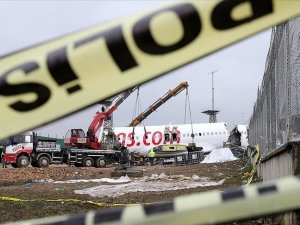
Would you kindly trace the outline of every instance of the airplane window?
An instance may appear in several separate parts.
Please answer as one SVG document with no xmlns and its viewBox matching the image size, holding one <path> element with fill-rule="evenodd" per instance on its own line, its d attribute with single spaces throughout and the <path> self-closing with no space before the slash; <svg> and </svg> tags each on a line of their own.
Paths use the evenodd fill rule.
<svg viewBox="0 0 300 225">
<path fill-rule="evenodd" d="M 205 136 L 205 133 L 202 133 L 202 136 Z M 200 133 L 201 134 L 201 133 Z M 201 135 L 200 136 L 201 136 Z"/>
<path fill-rule="evenodd" d="M 222 132 L 219 132 L 219 135 L 222 135 Z"/>
<path fill-rule="evenodd" d="M 211 132 L 211 135 L 213 135 L 213 132 Z"/>
<path fill-rule="evenodd" d="M 198 136 L 197 132 L 196 134 L 195 132 L 195 136 Z"/>
<path fill-rule="evenodd" d="M 183 137 L 185 137 L 185 134 L 183 134 Z"/>
<path fill-rule="evenodd" d="M 140 137 L 136 136 L 136 140 L 139 140 L 139 138 Z"/>
<path fill-rule="evenodd" d="M 187 136 L 188 137 L 191 135 L 188 133 Z"/>
<path fill-rule="evenodd" d="M 209 132 L 207 132 L 207 135 L 209 135 Z"/>
<path fill-rule="evenodd" d="M 170 134 L 169 133 L 165 133 L 164 136 L 165 141 L 168 142 L 170 141 Z"/>
<path fill-rule="evenodd" d="M 173 141 L 177 141 L 177 133 L 172 133 L 172 137 Z"/>
<path fill-rule="evenodd" d="M 199 136 L 201 136 L 201 133 L 199 133 Z"/>
<path fill-rule="evenodd" d="M 223 132 L 223 135 L 226 135 L 226 132 Z"/>
<path fill-rule="evenodd" d="M 215 135 L 218 135 L 218 132 L 215 132 Z"/>
</svg>

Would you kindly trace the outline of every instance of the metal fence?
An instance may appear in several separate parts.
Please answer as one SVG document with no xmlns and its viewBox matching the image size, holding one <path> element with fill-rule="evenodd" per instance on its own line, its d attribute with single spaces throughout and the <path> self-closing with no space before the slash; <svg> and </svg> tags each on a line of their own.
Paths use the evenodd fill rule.
<svg viewBox="0 0 300 225">
<path fill-rule="evenodd" d="M 257 93 L 257 98 L 249 124 L 249 142 L 250 146 L 254 146 L 259 143 L 263 155 L 276 149 L 289 141 L 300 139 L 300 16 L 281 24 L 273 27 L 270 46 L 265 66 L 265 70 L 262 83 Z"/>
</svg>

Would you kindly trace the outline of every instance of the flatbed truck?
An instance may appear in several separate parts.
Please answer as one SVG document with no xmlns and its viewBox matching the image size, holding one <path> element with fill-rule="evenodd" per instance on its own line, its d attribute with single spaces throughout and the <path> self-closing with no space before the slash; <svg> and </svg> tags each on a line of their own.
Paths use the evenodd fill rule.
<svg viewBox="0 0 300 225">
<path fill-rule="evenodd" d="M 85 167 L 96 167 L 100 168 L 114 162 L 119 162 L 121 157 L 126 153 L 127 149 L 121 149 L 117 150 L 113 149 L 101 150 L 85 149 L 61 147 L 61 146 L 57 144 L 57 139 L 39 139 L 35 132 L 26 132 L 26 133 L 10 138 L 4 149 L 2 156 L 2 160 L 5 165 L 9 164 L 15 168 L 27 168 L 30 164 L 34 167 L 41 167 L 39 168 L 47 167 L 52 164 L 66 164 L 70 166 Z"/>
</svg>

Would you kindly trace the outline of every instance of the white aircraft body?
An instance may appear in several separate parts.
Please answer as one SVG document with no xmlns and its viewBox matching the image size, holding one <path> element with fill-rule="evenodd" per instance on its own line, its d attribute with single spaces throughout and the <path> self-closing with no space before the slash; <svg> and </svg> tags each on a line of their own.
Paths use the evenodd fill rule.
<svg viewBox="0 0 300 225">
<path fill-rule="evenodd" d="M 115 133 L 124 146 L 128 148 L 130 152 L 137 152 L 144 155 L 148 155 L 150 149 L 159 145 L 166 144 L 179 144 L 186 145 L 193 142 L 191 135 L 193 126 L 194 140 L 195 145 L 196 143 L 196 147 L 202 147 L 204 152 L 209 152 L 214 149 L 223 147 L 223 142 L 226 142 L 229 134 L 226 128 L 226 123 L 202 123 L 200 124 L 193 124 L 191 127 L 191 124 L 175 125 L 144 126 L 130 127 L 115 127 L 114 130 Z M 169 140 L 164 137 L 168 130 L 170 135 Z M 172 137 L 175 130 L 177 134 L 175 138 Z"/>
</svg>

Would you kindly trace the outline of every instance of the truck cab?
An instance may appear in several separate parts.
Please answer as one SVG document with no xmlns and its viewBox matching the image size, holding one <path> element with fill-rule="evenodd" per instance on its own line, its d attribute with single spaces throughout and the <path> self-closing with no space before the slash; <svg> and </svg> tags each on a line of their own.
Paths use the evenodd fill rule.
<svg viewBox="0 0 300 225">
<path fill-rule="evenodd" d="M 8 164 L 15 168 L 24 168 L 29 166 L 30 163 L 34 167 L 47 167 L 51 164 L 61 164 L 67 160 L 67 154 L 66 149 L 57 144 L 57 139 L 50 138 L 37 136 L 35 132 L 28 132 L 9 138 L 6 146 L 2 155 L 3 163 Z"/>
<path fill-rule="evenodd" d="M 13 168 L 14 167 L 19 167 L 19 168 L 28 166 L 30 162 L 30 156 L 33 150 L 33 132 L 26 132 L 26 133 L 18 135 L 15 136 L 8 139 L 3 151 L 2 156 L 2 160 L 4 164 L 11 164 Z"/>
</svg>

